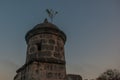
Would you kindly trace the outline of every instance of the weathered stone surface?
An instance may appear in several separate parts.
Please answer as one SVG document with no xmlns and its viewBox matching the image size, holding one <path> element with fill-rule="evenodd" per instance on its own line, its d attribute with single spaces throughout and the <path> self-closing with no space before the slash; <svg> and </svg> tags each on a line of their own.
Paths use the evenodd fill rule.
<svg viewBox="0 0 120 80">
<path fill-rule="evenodd" d="M 31 30 L 27 33 L 25 38 L 28 46 L 27 48 L 26 63 L 20 68 L 16 71 L 17 73 L 17 74 L 14 78 L 14 80 L 66 80 L 66 72 L 65 61 L 64 50 L 64 46 L 66 39 L 66 35 L 59 29 L 53 24 L 48 22 L 43 22 L 45 23 L 39 24 L 36 26 Z"/>
</svg>

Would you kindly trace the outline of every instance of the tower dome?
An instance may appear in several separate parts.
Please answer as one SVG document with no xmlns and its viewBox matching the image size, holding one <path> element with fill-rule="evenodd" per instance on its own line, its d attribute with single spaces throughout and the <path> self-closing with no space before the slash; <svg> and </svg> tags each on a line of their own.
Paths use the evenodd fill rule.
<svg viewBox="0 0 120 80">
<path fill-rule="evenodd" d="M 49 20 L 45 19 L 44 22 L 35 26 L 34 29 L 45 28 L 50 28 L 59 29 L 57 26 L 47 21 Z"/>
<path fill-rule="evenodd" d="M 66 36 L 64 32 L 60 30 L 57 26 L 52 23 L 48 22 L 48 21 L 46 18 L 43 23 L 37 24 L 34 28 L 27 32 L 26 36 L 25 37 L 27 43 L 28 43 L 30 38 L 35 35 L 38 34 L 46 33 L 51 34 L 57 35 L 61 37 L 63 40 L 65 44 L 66 38 Z"/>
</svg>

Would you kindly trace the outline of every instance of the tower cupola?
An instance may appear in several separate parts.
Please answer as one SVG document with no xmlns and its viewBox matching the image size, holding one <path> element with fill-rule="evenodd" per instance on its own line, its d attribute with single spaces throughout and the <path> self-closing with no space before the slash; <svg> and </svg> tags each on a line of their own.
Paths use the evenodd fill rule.
<svg viewBox="0 0 120 80">
<path fill-rule="evenodd" d="M 66 71 L 64 50 L 64 45 L 66 41 L 66 36 L 63 31 L 62 31 L 55 25 L 47 21 L 47 19 L 45 19 L 43 23 L 39 24 L 38 24 L 33 28 L 29 31 L 27 33 L 25 37 L 25 38 L 27 45 L 26 61 L 24 65 L 20 68 L 17 70 L 17 74 L 14 79 L 15 80 L 66 80 Z"/>
<path fill-rule="evenodd" d="M 37 24 L 34 28 L 27 32 L 27 33 L 25 37 L 27 43 L 28 43 L 30 38 L 37 34 L 40 34 L 45 33 L 57 35 L 61 37 L 63 40 L 65 44 L 66 38 L 66 36 L 64 32 L 60 30 L 57 26 L 52 23 L 48 22 L 48 21 L 46 18 L 43 23 Z"/>
</svg>

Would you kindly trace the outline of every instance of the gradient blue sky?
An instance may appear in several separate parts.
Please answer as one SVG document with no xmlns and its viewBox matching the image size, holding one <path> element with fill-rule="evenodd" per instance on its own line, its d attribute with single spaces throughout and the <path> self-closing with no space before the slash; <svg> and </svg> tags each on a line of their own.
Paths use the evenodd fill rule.
<svg viewBox="0 0 120 80">
<path fill-rule="evenodd" d="M 55 17 L 54 22 L 58 27 L 66 33 L 67 37 L 67 41 L 65 47 L 66 60 L 67 64 L 66 63 L 67 69 L 67 73 L 71 73 L 78 74 L 82 75 L 85 78 L 95 78 L 101 73 L 107 69 L 111 68 L 115 68 L 119 70 L 120 70 L 120 16 L 120 0 L 0 0 L 0 80 L 12 80 L 15 75 L 15 71 L 24 64 L 26 56 L 26 43 L 24 37 L 27 31 L 34 27 L 37 24 L 43 22 L 43 21 L 47 16 L 46 12 L 45 14 L 45 9 L 50 8 L 56 10 L 60 13 Z"/>
</svg>

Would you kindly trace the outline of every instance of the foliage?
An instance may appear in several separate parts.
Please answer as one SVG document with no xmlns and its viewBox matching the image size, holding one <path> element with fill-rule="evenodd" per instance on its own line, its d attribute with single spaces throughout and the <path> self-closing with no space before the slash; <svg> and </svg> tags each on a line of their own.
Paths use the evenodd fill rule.
<svg viewBox="0 0 120 80">
<path fill-rule="evenodd" d="M 118 70 L 114 69 L 115 70 L 110 69 L 100 75 L 97 79 L 98 80 L 120 80 L 120 72 Z"/>
</svg>

